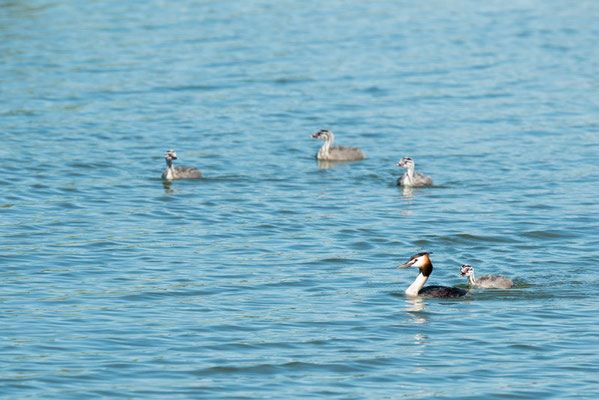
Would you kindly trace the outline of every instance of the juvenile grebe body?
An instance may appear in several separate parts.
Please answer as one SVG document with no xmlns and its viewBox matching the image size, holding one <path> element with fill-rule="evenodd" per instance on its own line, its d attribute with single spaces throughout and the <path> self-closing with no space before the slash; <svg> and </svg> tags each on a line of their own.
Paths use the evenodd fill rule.
<svg viewBox="0 0 599 400">
<path fill-rule="evenodd" d="M 432 297 L 439 298 L 451 298 L 463 296 L 467 294 L 466 290 L 455 287 L 440 286 L 436 285 L 423 287 L 434 269 L 428 252 L 416 253 L 404 264 L 398 267 L 398 269 L 402 269 L 410 267 L 417 267 L 419 270 L 419 274 L 413 283 L 408 288 L 405 293 L 410 296 Z"/>
<path fill-rule="evenodd" d="M 311 135 L 312 138 L 316 138 L 326 141 L 315 155 L 318 160 L 333 161 L 355 161 L 364 159 L 365 157 L 363 153 L 360 149 L 354 147 L 338 146 L 331 146 L 334 140 L 334 136 L 332 132 L 328 130 L 321 130 Z"/>
<path fill-rule="evenodd" d="M 167 150 L 165 154 L 165 158 L 167 167 L 165 171 L 162 175 L 162 178 L 166 180 L 173 180 L 193 178 L 201 178 L 202 176 L 201 172 L 196 168 L 180 166 L 175 167 L 172 165 L 172 161 L 177 159 L 177 153 L 173 150 Z"/>
<path fill-rule="evenodd" d="M 508 289 L 513 287 L 514 283 L 510 278 L 504 276 L 498 275 L 485 275 L 475 279 L 474 269 L 470 264 L 465 264 L 461 266 L 460 276 L 468 276 L 468 285 L 478 288 L 491 288 Z"/>
<path fill-rule="evenodd" d="M 395 165 L 406 169 L 406 171 L 402 177 L 397 180 L 397 185 L 402 186 L 428 186 L 433 185 L 433 181 L 431 177 L 418 172 L 414 172 L 415 164 L 412 158 L 408 157 L 404 157 Z"/>
</svg>

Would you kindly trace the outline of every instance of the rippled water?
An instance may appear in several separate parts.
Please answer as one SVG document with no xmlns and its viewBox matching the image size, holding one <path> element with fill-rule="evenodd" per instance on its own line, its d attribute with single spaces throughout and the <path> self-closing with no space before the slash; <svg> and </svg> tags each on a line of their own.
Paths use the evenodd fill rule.
<svg viewBox="0 0 599 400">
<path fill-rule="evenodd" d="M 598 398 L 599 348 L 598 262 L 599 254 L 599 3 L 594 1 L 382 2 L 208 2 L 30 1 L 0 1 L 0 141 L 4 167 L 0 175 L 1 288 L 0 293 L 0 393 L 7 398 L 366 398 L 563 399 Z M 434 251 L 431 284 L 465 285 L 458 276 L 460 264 L 473 263 L 479 274 L 498 273 L 512 277 L 517 286 L 510 290 L 476 290 L 459 300 L 412 299 L 402 295 L 416 271 L 394 269 L 416 251 Z M 319 165 L 313 157 L 321 143 L 308 137 L 322 127 L 335 131 L 338 144 L 362 147 L 368 159 L 351 164 Z M 434 177 L 436 187 L 403 191 L 394 184 L 401 172 L 394 163 L 407 154 L 415 159 L 417 169 Z M 205 179 L 162 183 L 165 149 L 176 148 L 180 164 L 199 167 Z"/>
</svg>

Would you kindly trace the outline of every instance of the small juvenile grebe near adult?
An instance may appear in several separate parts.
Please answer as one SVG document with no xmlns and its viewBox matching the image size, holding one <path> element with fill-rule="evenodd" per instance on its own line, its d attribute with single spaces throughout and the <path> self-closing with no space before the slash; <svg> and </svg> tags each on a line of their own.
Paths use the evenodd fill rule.
<svg viewBox="0 0 599 400">
<path fill-rule="evenodd" d="M 365 156 L 361 150 L 355 147 L 337 146 L 331 146 L 334 140 L 334 136 L 332 132 L 328 130 L 321 130 L 311 135 L 312 138 L 316 138 L 326 141 L 315 155 L 318 160 L 335 161 L 353 161 L 365 159 Z"/>
<path fill-rule="evenodd" d="M 201 178 L 202 176 L 201 172 L 196 168 L 180 166 L 175 167 L 172 165 L 172 161 L 177 159 L 177 155 L 175 151 L 171 149 L 166 151 L 165 156 L 166 163 L 167 167 L 165 171 L 162 175 L 162 178 L 166 180 L 174 180 L 190 178 Z"/>
<path fill-rule="evenodd" d="M 438 285 L 423 287 L 434 269 L 429 257 L 430 252 L 422 252 L 413 255 L 406 263 L 398 267 L 398 269 L 402 269 L 410 267 L 415 267 L 419 268 L 419 274 L 413 283 L 408 288 L 405 293 L 410 296 L 416 296 L 442 298 L 447 298 L 460 297 L 466 295 L 468 291 L 456 287 L 436 286 Z"/>
<path fill-rule="evenodd" d="M 509 278 L 504 276 L 498 275 L 485 275 L 475 279 L 474 273 L 474 269 L 470 264 L 465 264 L 461 266 L 460 277 L 468 276 L 468 285 L 478 288 L 494 288 L 507 289 L 513 287 L 513 281 Z"/>
<path fill-rule="evenodd" d="M 428 186 L 433 185 L 433 181 L 431 177 L 418 172 L 414 172 L 415 164 L 412 158 L 408 157 L 403 157 L 399 162 L 394 165 L 407 169 L 402 177 L 397 180 L 397 185 L 402 186 Z"/>
</svg>

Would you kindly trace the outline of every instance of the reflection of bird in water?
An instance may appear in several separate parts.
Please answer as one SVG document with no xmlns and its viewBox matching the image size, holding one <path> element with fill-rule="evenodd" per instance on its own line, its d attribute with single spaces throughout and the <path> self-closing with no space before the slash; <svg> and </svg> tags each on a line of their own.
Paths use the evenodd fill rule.
<svg viewBox="0 0 599 400">
<path fill-rule="evenodd" d="M 165 193 L 172 193 L 174 192 L 172 188 L 171 189 L 172 183 L 172 181 L 168 180 L 163 180 L 162 182 Z"/>
<path fill-rule="evenodd" d="M 406 299 L 406 306 L 408 311 L 413 312 L 418 312 L 423 311 L 425 307 L 425 303 L 423 299 L 419 297 L 409 297 L 407 298 Z M 417 322 L 427 321 L 426 317 L 421 319 L 417 319 Z"/>
<path fill-rule="evenodd" d="M 513 287 L 513 281 L 509 278 L 504 276 L 498 275 L 485 275 L 475 279 L 474 273 L 474 269 L 470 264 L 465 264 L 461 267 L 460 276 L 468 276 L 468 285 L 478 288 L 496 288 L 507 289 Z"/>
<path fill-rule="evenodd" d="M 401 192 L 406 202 L 409 204 L 411 203 L 411 200 L 414 195 L 414 191 L 412 187 L 410 186 L 402 186 L 401 188 Z"/>
<path fill-rule="evenodd" d="M 407 187 L 412 186 L 428 186 L 433 185 L 433 181 L 431 177 L 418 172 L 414 172 L 415 164 L 411 157 L 404 157 L 395 165 L 406 169 L 406 171 L 402 177 L 398 179 L 397 184 L 398 185 Z"/>
<path fill-rule="evenodd" d="M 410 267 L 415 267 L 419 268 L 419 274 L 413 283 L 408 288 L 405 292 L 407 295 L 414 296 L 445 298 L 460 297 L 466 295 L 467 291 L 456 287 L 438 286 L 431 286 L 423 287 L 433 270 L 433 266 L 430 260 L 428 251 L 413 255 L 405 264 L 397 268 L 402 269 Z"/>
<path fill-rule="evenodd" d="M 334 140 L 334 136 L 332 132 L 328 130 L 321 130 L 310 136 L 313 138 L 317 138 L 326 141 L 319 150 L 316 156 L 317 160 L 338 161 L 350 161 L 361 160 L 365 158 L 363 152 L 359 149 L 354 147 L 338 146 L 331 146 Z"/>
<path fill-rule="evenodd" d="M 201 172 L 196 168 L 180 166 L 175 167 L 172 165 L 172 161 L 177 159 L 177 153 L 173 150 L 167 150 L 165 154 L 165 158 L 167 167 L 164 173 L 163 172 L 162 178 L 168 180 L 173 180 L 191 178 L 201 178 L 202 176 Z"/>
</svg>

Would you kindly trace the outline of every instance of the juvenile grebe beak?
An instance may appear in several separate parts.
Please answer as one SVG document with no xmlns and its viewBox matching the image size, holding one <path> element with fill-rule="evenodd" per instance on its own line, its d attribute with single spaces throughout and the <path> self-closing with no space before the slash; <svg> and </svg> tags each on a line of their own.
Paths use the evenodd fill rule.
<svg viewBox="0 0 599 400">
<path fill-rule="evenodd" d="M 404 167 L 405 163 L 405 162 L 402 158 L 402 160 L 396 163 L 395 166 L 402 167 Z"/>
</svg>

